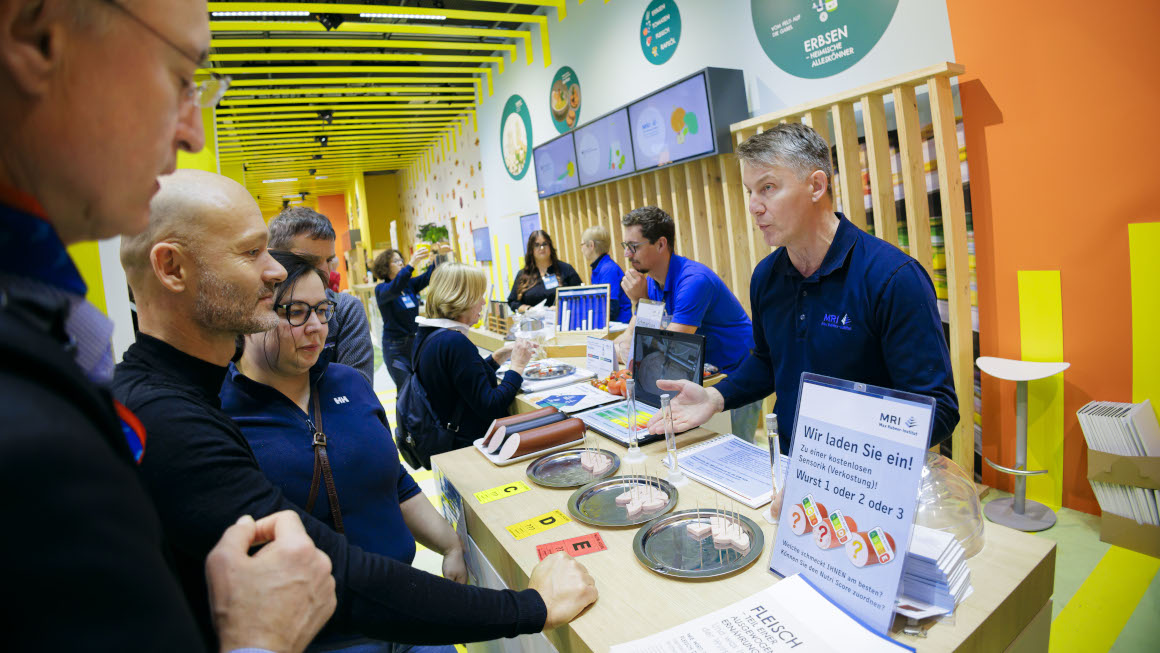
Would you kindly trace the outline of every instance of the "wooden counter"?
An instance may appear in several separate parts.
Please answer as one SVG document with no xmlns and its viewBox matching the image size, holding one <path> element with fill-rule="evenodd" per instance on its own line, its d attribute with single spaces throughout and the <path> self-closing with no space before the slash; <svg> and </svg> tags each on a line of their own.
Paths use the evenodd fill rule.
<svg viewBox="0 0 1160 653">
<path fill-rule="evenodd" d="M 535 546 L 598 531 L 610 549 L 578 558 L 596 580 L 601 598 L 575 621 L 546 635 L 559 652 L 607 651 L 610 646 L 664 630 L 731 604 L 777 581 L 767 568 L 776 529 L 760 516 L 760 511 L 737 504 L 731 506 L 764 527 L 766 551 L 752 566 L 724 579 L 691 582 L 663 577 L 645 569 L 632 553 L 632 540 L 638 528 L 597 528 L 573 521 L 518 541 L 505 530 L 508 526 L 559 508 L 567 515 L 566 501 L 574 490 L 542 488 L 526 478 L 527 461 L 502 468 L 493 466 L 471 447 L 433 457 L 439 485 L 454 488 L 444 490 L 444 500 L 454 506 L 461 525 L 509 588 L 524 589 L 537 562 Z M 938 623 L 922 638 L 896 633 L 896 639 L 921 651 L 1047 651 L 1055 561 L 1055 543 L 986 521 L 986 544 L 983 551 L 968 561 L 974 592 L 957 610 L 953 624 Z M 678 510 L 711 507 L 718 494 L 692 480 L 680 489 Z M 482 505 L 472 493 L 519 480 L 527 482 L 532 490 Z M 643 447 L 650 471 L 662 470 L 663 440 Z M 715 435 L 703 427 L 678 436 L 683 447 Z M 598 438 L 602 447 L 623 456 L 625 448 L 605 438 Z"/>
<path fill-rule="evenodd" d="M 587 334 L 578 334 L 564 333 L 556 335 L 545 347 L 546 356 L 550 358 L 587 357 Z M 476 346 L 489 351 L 495 351 L 511 340 L 506 342 L 503 335 L 483 328 L 470 327 L 467 336 Z M 624 330 L 608 333 L 605 339 L 615 339 Z"/>
</svg>

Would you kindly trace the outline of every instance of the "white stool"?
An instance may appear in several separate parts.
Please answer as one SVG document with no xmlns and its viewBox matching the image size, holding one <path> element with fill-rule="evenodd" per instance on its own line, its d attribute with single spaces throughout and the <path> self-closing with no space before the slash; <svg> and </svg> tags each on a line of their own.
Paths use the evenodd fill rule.
<svg viewBox="0 0 1160 653">
<path fill-rule="evenodd" d="M 994 377 L 1017 382 L 1016 407 L 1016 459 L 1014 468 L 1003 467 L 985 458 L 985 462 L 995 470 L 1015 477 L 1015 491 L 1013 496 L 993 500 L 985 505 L 984 512 L 987 518 L 994 522 L 1025 532 L 1043 531 L 1056 524 L 1056 514 L 1044 504 L 1026 498 L 1026 477 L 1034 475 L 1046 474 L 1048 470 L 1027 470 L 1027 381 L 1047 378 L 1065 371 L 1071 364 L 1064 362 L 1033 362 L 992 357 L 979 357 L 976 362 L 981 371 Z"/>
</svg>

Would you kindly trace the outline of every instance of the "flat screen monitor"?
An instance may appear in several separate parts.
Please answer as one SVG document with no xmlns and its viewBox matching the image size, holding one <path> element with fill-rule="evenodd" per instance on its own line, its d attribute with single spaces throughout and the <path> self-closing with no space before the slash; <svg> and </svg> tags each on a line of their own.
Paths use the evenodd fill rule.
<svg viewBox="0 0 1160 653">
<path fill-rule="evenodd" d="M 656 380 L 688 380 L 700 385 L 703 380 L 703 369 L 706 338 L 702 335 L 677 332 L 637 326 L 634 331 L 632 373 L 636 383 L 636 398 L 653 407 L 660 407 L 660 395 L 665 393 L 656 386 Z"/>
<path fill-rule="evenodd" d="M 629 105 L 629 113 L 635 162 L 637 171 L 715 152 L 715 143 L 705 76 L 701 73 Z"/>
<path fill-rule="evenodd" d="M 483 262 L 490 262 L 493 258 L 489 230 L 488 226 L 472 230 L 475 260 Z"/>
<path fill-rule="evenodd" d="M 635 169 L 631 140 L 628 112 L 627 108 L 623 108 L 576 129 L 574 133 L 580 184 L 587 185 L 602 182 L 633 173 Z"/>
<path fill-rule="evenodd" d="M 573 141 L 573 133 L 569 133 L 533 149 L 533 158 L 538 192 L 540 199 L 579 188 L 579 180 L 576 169 L 576 158 Z"/>
</svg>

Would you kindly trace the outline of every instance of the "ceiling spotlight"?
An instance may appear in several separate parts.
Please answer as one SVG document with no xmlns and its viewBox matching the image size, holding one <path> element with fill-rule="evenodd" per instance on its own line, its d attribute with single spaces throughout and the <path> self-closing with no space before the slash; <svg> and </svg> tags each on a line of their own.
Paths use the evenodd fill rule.
<svg viewBox="0 0 1160 653">
<path fill-rule="evenodd" d="M 312 160 L 320 160 L 322 159 L 322 155 L 320 154 L 315 154 L 311 156 Z"/>
<path fill-rule="evenodd" d="M 319 114 L 319 118 L 325 121 L 328 125 L 332 123 L 333 117 L 333 110 L 322 110 L 318 112 Z"/>
<path fill-rule="evenodd" d="M 324 136 L 317 136 L 315 137 L 321 146 L 326 146 L 328 143 L 328 136 L 322 135 Z"/>
<path fill-rule="evenodd" d="M 317 13 L 312 16 L 328 31 L 338 28 L 345 20 L 342 14 L 326 13 Z"/>
<path fill-rule="evenodd" d="M 316 173 L 317 169 L 313 168 L 312 168 L 308 170 L 308 174 L 313 177 Z"/>
<path fill-rule="evenodd" d="M 287 208 L 289 204 L 289 200 L 283 199 L 282 202 L 282 208 L 285 209 Z"/>
</svg>

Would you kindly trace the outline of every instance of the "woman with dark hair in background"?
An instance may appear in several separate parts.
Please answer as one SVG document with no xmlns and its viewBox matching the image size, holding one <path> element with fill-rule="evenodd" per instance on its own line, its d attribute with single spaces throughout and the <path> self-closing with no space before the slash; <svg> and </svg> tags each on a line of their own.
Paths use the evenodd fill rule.
<svg viewBox="0 0 1160 653">
<path fill-rule="evenodd" d="M 428 285 L 431 275 L 438 264 L 438 256 L 432 257 L 432 262 L 420 276 L 413 276 L 415 267 L 431 256 L 431 250 L 424 248 L 416 251 L 408 264 L 404 265 L 401 251 L 389 248 L 375 258 L 372 269 L 375 278 L 380 281 L 375 288 L 375 294 L 383 321 L 382 350 L 384 364 L 397 389 L 401 389 L 409 376 L 413 373 L 411 358 L 412 343 L 417 329 L 415 319 L 418 315 L 420 301 L 418 295 Z M 443 254 L 451 250 L 450 246 L 442 245 Z"/>
<path fill-rule="evenodd" d="M 453 529 L 436 511 L 401 464 L 382 405 L 365 379 L 353 368 L 337 363 L 316 365 L 335 309 L 325 292 L 325 274 L 305 258 L 288 252 L 270 251 L 286 270 L 286 279 L 275 287 L 274 305 L 281 322 L 272 330 L 247 336 L 241 358 L 230 366 L 220 394 L 223 409 L 240 427 L 265 475 L 291 500 L 365 550 L 410 564 L 415 556 L 415 539 L 443 556 L 443 577 L 463 583 L 467 579 L 462 547 Z M 453 652 L 454 647 L 409 647 L 367 640 L 354 633 L 331 632 L 316 643 L 317 650 L 335 650 L 353 645 L 359 653 L 397 653 L 403 650 Z M 315 477 L 317 466 L 323 479 Z"/>
<path fill-rule="evenodd" d="M 546 231 L 538 229 L 530 235 L 526 246 L 525 265 L 516 276 L 508 298 L 508 303 L 512 310 L 523 313 L 545 300 L 547 306 L 553 306 L 555 302 L 555 288 L 560 287 L 578 286 L 582 284 L 582 280 L 571 265 L 558 259 L 553 243 Z"/>
</svg>

